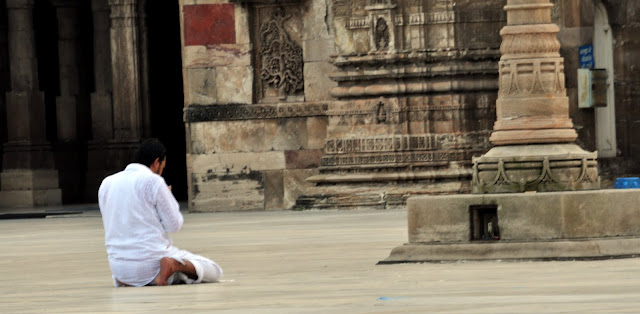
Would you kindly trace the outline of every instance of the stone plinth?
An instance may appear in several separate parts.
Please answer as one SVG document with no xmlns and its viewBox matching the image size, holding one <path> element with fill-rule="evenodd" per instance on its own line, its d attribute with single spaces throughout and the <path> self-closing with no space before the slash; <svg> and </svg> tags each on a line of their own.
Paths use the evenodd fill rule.
<svg viewBox="0 0 640 314">
<path fill-rule="evenodd" d="M 640 190 L 599 190 L 569 192 L 501 194 L 436 196 L 423 196 L 413 197 L 408 200 L 408 225 L 409 243 L 393 250 L 390 257 L 383 262 L 409 262 L 492 259 L 542 259 L 597 258 L 640 254 L 640 250 L 637 245 L 640 241 L 640 210 L 637 205 L 640 201 Z M 494 209 L 496 218 L 491 222 L 494 236 L 492 240 L 474 239 L 474 230 L 488 226 L 478 226 L 472 217 L 474 208 Z"/>
<path fill-rule="evenodd" d="M 27 169 L 11 170 L 4 170 L 0 175 L 0 181 L 2 184 L 0 192 L 0 208 L 5 207 L 23 207 L 48 206 L 61 205 L 62 191 L 58 188 L 58 170 L 37 170 Z"/>
</svg>

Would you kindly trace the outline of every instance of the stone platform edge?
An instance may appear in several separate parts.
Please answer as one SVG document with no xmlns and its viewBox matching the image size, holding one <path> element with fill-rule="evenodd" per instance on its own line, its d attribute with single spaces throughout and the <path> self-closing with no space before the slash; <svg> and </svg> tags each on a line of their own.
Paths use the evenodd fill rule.
<svg viewBox="0 0 640 314">
<path fill-rule="evenodd" d="M 443 244 L 433 243 L 410 243 L 394 248 L 388 258 L 379 262 L 379 264 L 430 262 L 434 263 L 445 262 L 498 260 L 509 261 L 541 261 L 564 260 L 587 260 L 640 257 L 640 237 L 626 237 L 624 238 L 601 238 L 549 241 L 521 242 L 491 242 Z"/>
</svg>

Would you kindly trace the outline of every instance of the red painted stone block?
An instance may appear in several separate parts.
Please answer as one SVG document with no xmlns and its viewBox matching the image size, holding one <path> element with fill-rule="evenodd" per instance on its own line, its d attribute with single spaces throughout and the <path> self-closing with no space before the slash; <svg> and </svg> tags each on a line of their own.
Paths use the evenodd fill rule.
<svg viewBox="0 0 640 314">
<path fill-rule="evenodd" d="M 184 18 L 185 46 L 198 45 L 235 44 L 235 28 L 234 3 L 224 3 L 222 4 L 194 5 L 187 5 L 183 7 Z"/>
</svg>

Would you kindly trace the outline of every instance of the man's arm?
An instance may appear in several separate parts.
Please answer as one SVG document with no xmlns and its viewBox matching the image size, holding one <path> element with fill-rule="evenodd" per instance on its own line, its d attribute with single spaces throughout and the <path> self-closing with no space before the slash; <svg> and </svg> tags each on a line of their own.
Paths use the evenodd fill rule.
<svg viewBox="0 0 640 314">
<path fill-rule="evenodd" d="M 158 187 L 156 194 L 156 209 L 160 218 L 160 220 L 166 232 L 170 233 L 179 231 L 181 229 L 183 222 L 183 217 L 179 210 L 179 205 L 168 186 L 165 184 L 163 179 L 162 182 Z"/>
</svg>

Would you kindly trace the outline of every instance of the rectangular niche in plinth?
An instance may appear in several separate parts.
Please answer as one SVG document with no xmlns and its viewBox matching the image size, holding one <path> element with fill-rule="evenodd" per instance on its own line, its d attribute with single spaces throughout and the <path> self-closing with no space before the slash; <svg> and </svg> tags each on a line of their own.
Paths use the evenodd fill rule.
<svg viewBox="0 0 640 314">
<path fill-rule="evenodd" d="M 304 101 L 304 83 L 302 39 L 302 19 L 303 13 L 299 4 L 277 4 L 275 5 L 258 5 L 254 7 L 253 32 L 255 71 L 256 100 L 260 103 L 293 102 L 299 102 Z"/>
<path fill-rule="evenodd" d="M 498 225 L 497 205 L 473 205 L 469 207 L 470 221 L 470 234 L 471 232 L 470 240 L 475 241 L 500 240 L 500 233 Z"/>
</svg>

